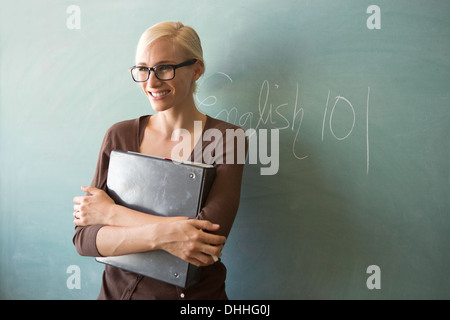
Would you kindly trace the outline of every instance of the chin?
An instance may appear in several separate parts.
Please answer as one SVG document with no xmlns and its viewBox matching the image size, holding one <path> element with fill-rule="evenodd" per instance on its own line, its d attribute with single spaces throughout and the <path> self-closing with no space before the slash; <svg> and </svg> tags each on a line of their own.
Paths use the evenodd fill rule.
<svg viewBox="0 0 450 320">
<path fill-rule="evenodd" d="M 171 107 L 164 104 L 156 103 L 154 101 L 150 101 L 151 106 L 154 111 L 156 112 L 160 112 L 165 111 L 171 108 Z"/>
</svg>

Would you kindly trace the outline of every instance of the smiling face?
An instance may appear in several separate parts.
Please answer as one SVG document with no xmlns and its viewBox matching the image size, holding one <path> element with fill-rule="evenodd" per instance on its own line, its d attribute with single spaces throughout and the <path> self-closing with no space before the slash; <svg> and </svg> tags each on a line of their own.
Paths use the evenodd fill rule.
<svg viewBox="0 0 450 320">
<path fill-rule="evenodd" d="M 195 64 L 179 68 L 175 70 L 175 75 L 174 79 L 166 81 L 159 80 L 152 71 L 148 80 L 139 84 L 148 98 L 154 110 L 158 112 L 164 111 L 172 108 L 179 109 L 185 105 L 193 102 L 193 93 L 194 85 L 203 72 L 203 68 L 200 62 L 196 62 Z M 168 38 L 161 38 L 149 44 L 137 57 L 136 66 L 153 67 L 157 65 L 166 64 L 175 65 L 191 59 L 183 54 L 174 41 Z"/>
</svg>

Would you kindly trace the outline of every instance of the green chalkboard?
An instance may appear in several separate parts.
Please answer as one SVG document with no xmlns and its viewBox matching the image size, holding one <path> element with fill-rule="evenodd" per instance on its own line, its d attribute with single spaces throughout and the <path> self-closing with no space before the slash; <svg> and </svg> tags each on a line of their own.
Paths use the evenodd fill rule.
<svg viewBox="0 0 450 320">
<path fill-rule="evenodd" d="M 103 266 L 88 257 L 80 257 L 73 246 L 72 197 L 81 194 L 80 187 L 91 182 L 102 137 L 112 123 L 152 113 L 149 103 L 129 75 L 139 37 L 146 28 L 162 20 L 180 21 L 195 28 L 202 39 L 206 68 L 195 97 L 199 110 L 211 116 L 226 120 L 270 138 L 279 133 L 278 153 L 272 153 L 273 174 L 261 174 L 268 166 L 262 160 L 246 164 L 240 208 L 222 257 L 228 269 L 226 286 L 230 299 L 450 299 L 450 244 L 449 161 L 450 5 L 448 1 L 361 1 L 357 0 L 279 1 L 147 1 L 91 1 L 9 0 L 2 3 L 0 50 L 0 299 L 95 299 L 99 291 Z"/>
</svg>

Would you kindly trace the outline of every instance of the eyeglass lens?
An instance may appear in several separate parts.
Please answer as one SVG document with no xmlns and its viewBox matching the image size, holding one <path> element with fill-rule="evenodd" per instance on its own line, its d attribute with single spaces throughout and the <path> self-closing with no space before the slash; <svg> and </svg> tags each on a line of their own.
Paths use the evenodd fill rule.
<svg viewBox="0 0 450 320">
<path fill-rule="evenodd" d="M 152 69 L 159 80 L 169 80 L 173 79 L 174 75 L 174 70 L 173 66 L 167 65 L 159 65 L 161 66 L 156 66 Z M 143 82 L 147 81 L 150 75 L 151 70 L 145 67 L 136 67 L 132 69 L 132 75 L 134 80 L 136 81 Z"/>
</svg>

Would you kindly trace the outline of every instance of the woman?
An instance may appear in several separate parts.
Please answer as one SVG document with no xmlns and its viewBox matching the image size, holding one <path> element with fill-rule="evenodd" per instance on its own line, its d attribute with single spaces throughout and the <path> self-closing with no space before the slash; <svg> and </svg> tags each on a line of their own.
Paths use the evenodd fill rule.
<svg viewBox="0 0 450 320">
<path fill-rule="evenodd" d="M 216 177 L 204 207 L 196 219 L 188 219 L 180 213 L 179 217 L 161 217 L 139 212 L 118 205 L 105 193 L 110 151 L 115 150 L 132 151 L 167 158 L 173 157 L 172 151 L 177 144 L 183 143 L 186 148 L 179 149 L 193 151 L 189 154 L 179 153 L 180 160 L 194 160 L 194 150 L 204 150 L 210 144 L 224 144 L 223 150 L 230 153 L 230 141 L 224 142 L 226 129 L 243 130 L 233 125 L 207 116 L 197 110 L 193 96 L 197 81 L 204 72 L 204 65 L 200 40 L 194 30 L 180 23 L 162 22 L 145 31 L 139 41 L 136 54 L 136 66 L 131 69 L 133 80 L 139 83 L 156 114 L 116 123 L 107 131 L 102 144 L 96 170 L 91 186 L 82 188 L 88 195 L 74 197 L 75 234 L 73 241 L 79 254 L 87 256 L 108 256 L 162 249 L 203 269 L 199 283 L 185 289 L 110 266 L 105 266 L 99 299 L 227 299 L 225 288 L 226 269 L 220 260 L 221 251 L 232 226 L 239 204 L 243 165 L 235 161 L 213 161 L 216 168 Z M 210 129 L 219 130 L 224 139 L 205 139 L 194 131 L 194 122 L 196 127 L 201 123 L 203 133 Z M 180 129 L 189 131 L 191 139 L 174 140 Z"/>
</svg>

